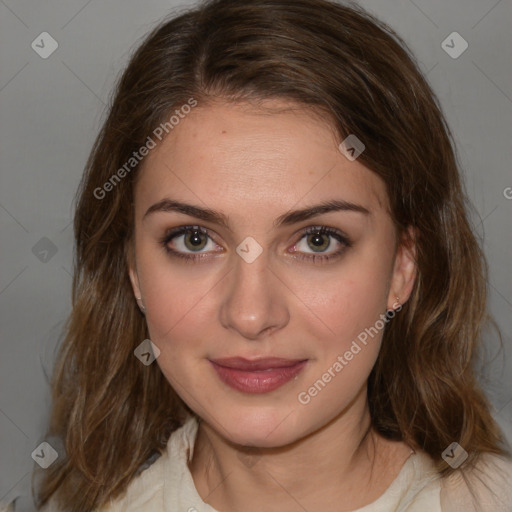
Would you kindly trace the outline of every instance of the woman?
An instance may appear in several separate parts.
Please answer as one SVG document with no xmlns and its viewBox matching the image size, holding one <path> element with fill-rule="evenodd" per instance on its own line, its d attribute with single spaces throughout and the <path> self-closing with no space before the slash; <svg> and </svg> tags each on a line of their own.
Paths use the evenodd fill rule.
<svg viewBox="0 0 512 512">
<path fill-rule="evenodd" d="M 93 149 L 82 181 L 75 219 L 76 255 L 72 312 L 54 379 L 54 403 L 49 434 L 62 439 L 66 451 L 42 475 L 38 498 L 43 510 L 90 511 L 193 511 L 278 510 L 395 511 L 510 510 L 511 461 L 474 374 L 473 364 L 485 311 L 485 264 L 467 220 L 465 201 L 448 128 L 434 96 L 402 42 L 389 28 L 362 11 L 321 0 L 214 0 L 166 22 L 153 31 L 136 52 L 119 83 L 110 113 Z"/>
</svg>

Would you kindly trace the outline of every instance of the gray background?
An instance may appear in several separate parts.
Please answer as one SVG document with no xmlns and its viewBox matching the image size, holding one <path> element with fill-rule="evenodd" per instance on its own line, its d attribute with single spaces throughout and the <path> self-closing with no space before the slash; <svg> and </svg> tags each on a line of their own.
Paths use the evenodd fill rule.
<svg viewBox="0 0 512 512">
<path fill-rule="evenodd" d="M 85 161 L 101 122 L 112 86 L 134 48 L 159 19 L 175 7 L 190 5 L 186 2 L 115 0 L 107 2 L 79 0 L 37 2 L 33 0 L 0 0 L 0 149 L 1 159 L 0 218 L 1 236 L 0 311 L 2 328 L 0 370 L 0 503 L 16 500 L 16 510 L 33 510 L 30 497 L 31 453 L 43 440 L 50 402 L 48 381 L 63 320 L 69 315 L 73 240 L 71 223 L 73 199 Z M 512 284 L 510 279 L 511 241 L 512 177 L 510 173 L 512 123 L 511 0 L 388 0 L 365 0 L 360 3 L 392 26 L 409 44 L 438 96 L 455 136 L 468 191 L 475 208 L 473 220 L 490 264 L 489 307 L 503 333 L 503 348 L 500 352 L 497 336 L 491 333 L 485 337 L 489 362 L 482 368 L 483 383 L 495 409 L 494 414 L 512 440 Z M 59 43 L 56 51 L 44 60 L 30 46 L 42 32 L 47 32 Z M 456 30 L 470 45 L 458 58 L 453 58 L 442 48 L 442 42 Z M 459 41 L 448 38 L 446 45 L 461 48 Z"/>
</svg>

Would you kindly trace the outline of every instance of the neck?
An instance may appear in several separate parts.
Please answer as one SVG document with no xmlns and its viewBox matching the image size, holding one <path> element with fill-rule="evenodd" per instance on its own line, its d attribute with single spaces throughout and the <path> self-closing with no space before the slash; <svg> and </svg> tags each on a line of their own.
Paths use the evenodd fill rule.
<svg viewBox="0 0 512 512">
<path fill-rule="evenodd" d="M 298 509 L 298 503 L 306 510 L 352 510 L 374 501 L 386 488 L 398 472 L 410 450 L 399 450 L 397 459 L 397 444 L 384 439 L 371 429 L 371 421 L 364 387 L 347 408 L 325 425 L 314 432 L 284 447 L 250 450 L 230 442 L 204 422 L 200 423 L 190 468 L 195 485 L 202 499 L 213 507 L 224 512 L 242 510 L 250 512 L 263 510 L 284 512 Z"/>
</svg>

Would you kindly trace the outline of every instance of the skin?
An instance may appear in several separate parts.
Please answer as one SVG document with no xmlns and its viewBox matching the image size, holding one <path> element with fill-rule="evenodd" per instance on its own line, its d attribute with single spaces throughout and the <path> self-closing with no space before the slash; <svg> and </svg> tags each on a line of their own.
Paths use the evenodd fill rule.
<svg viewBox="0 0 512 512">
<path fill-rule="evenodd" d="M 339 142 L 327 121 L 304 107 L 280 100 L 267 100 L 259 106 L 218 102 L 196 107 L 145 160 L 135 188 L 135 238 L 129 268 L 135 296 L 143 303 L 151 338 L 161 351 L 156 363 L 179 395 L 202 418 L 190 467 L 197 490 L 203 499 L 222 512 L 243 511 L 352 510 L 376 500 L 394 479 L 412 450 L 404 444 L 388 441 L 370 429 L 366 382 L 379 352 L 382 330 L 305 406 L 296 397 L 321 378 L 364 329 L 374 325 L 382 313 L 408 300 L 415 280 L 414 245 L 400 243 L 390 215 L 385 183 L 357 160 L 349 161 L 338 149 Z M 208 360 L 235 356 L 248 358 L 275 357 L 309 360 L 299 375 L 273 392 L 251 395 L 230 388 L 221 381 Z M 205 227 L 209 233 L 198 250 L 204 257 L 192 262 L 168 255 L 160 242 L 167 230 L 188 225 Z M 342 200 L 361 206 L 370 212 L 340 211 L 325 213 L 291 225 L 275 227 L 275 221 L 285 213 L 331 200 Z M 224 213 L 230 228 L 174 211 L 157 211 L 145 215 L 150 207 L 166 198 Z M 320 235 L 321 253 L 303 231 L 310 226 L 327 226 L 345 233 L 352 245 L 345 246 L 329 235 Z M 243 260 L 235 250 L 247 236 L 255 239 L 264 251 L 251 264 Z M 181 235 L 167 243 L 168 247 L 189 255 L 194 253 L 190 235 Z M 313 262 L 312 255 L 337 253 L 340 248 L 344 252 L 324 263 Z M 258 447 L 254 454 L 246 446 Z"/>
</svg>

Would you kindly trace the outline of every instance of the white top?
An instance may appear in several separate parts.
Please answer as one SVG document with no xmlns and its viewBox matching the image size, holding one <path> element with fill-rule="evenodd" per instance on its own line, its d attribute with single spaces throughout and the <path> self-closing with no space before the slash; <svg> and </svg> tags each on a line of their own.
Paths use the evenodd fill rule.
<svg viewBox="0 0 512 512">
<path fill-rule="evenodd" d="M 472 471 L 468 484 L 463 481 L 458 470 L 446 480 L 441 481 L 434 469 L 431 458 L 423 453 L 417 452 L 410 455 L 396 478 L 383 494 L 375 501 L 352 512 L 512 512 L 512 461 L 490 455 L 484 455 L 476 470 Z M 133 479 L 123 496 L 111 501 L 109 505 L 95 512 L 221 512 L 203 502 L 196 489 L 187 462 L 192 459 L 198 424 L 197 418 L 190 416 L 182 427 L 172 433 L 168 441 L 166 451 L 155 462 Z M 472 489 L 479 499 L 479 504 L 473 501 L 468 486 Z M 41 512 L 58 512 L 50 505 Z"/>
</svg>

